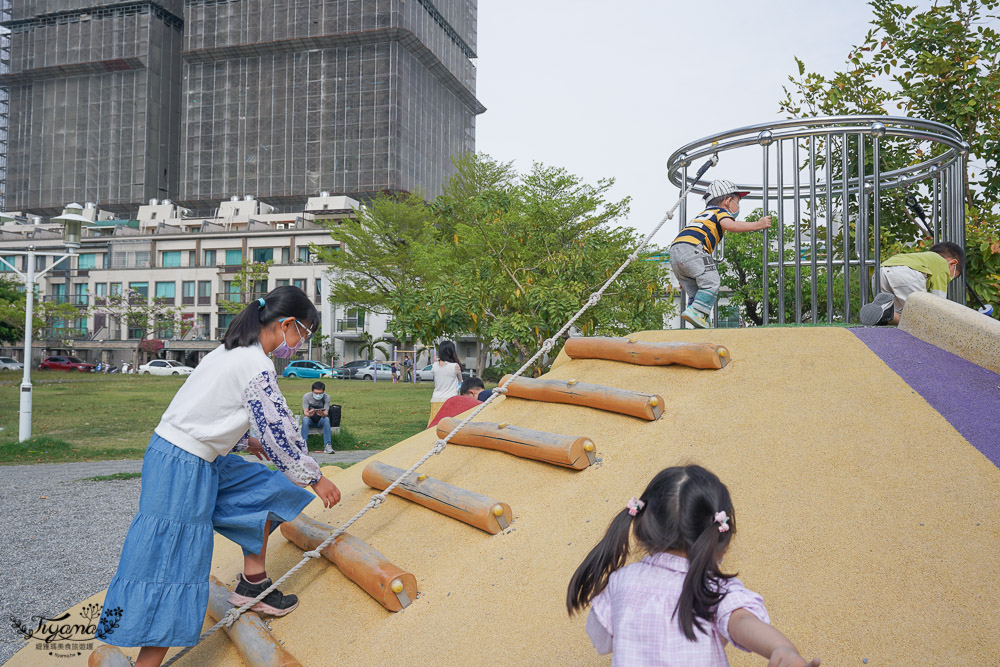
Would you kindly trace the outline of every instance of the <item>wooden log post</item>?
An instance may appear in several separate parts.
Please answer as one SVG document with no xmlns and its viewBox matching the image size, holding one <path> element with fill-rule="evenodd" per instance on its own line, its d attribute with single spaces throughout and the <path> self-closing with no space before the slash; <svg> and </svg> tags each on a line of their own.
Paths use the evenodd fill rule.
<svg viewBox="0 0 1000 667">
<path fill-rule="evenodd" d="M 393 489 L 392 493 L 401 497 L 495 535 L 508 527 L 512 519 L 512 511 L 508 504 L 478 493 L 457 487 L 422 474 L 415 474 Z M 363 481 L 371 487 L 383 490 L 403 474 L 406 470 L 375 461 L 368 464 L 362 472 Z"/>
<path fill-rule="evenodd" d="M 344 533 L 320 551 L 325 558 L 337 566 L 340 571 L 370 595 L 389 611 L 397 612 L 408 606 L 416 598 L 417 584 L 414 575 L 392 564 L 385 556 L 357 537 Z M 280 529 L 283 536 L 304 550 L 313 550 L 332 533 L 334 528 L 301 513 L 294 521 L 281 523 Z"/>
<path fill-rule="evenodd" d="M 506 396 L 530 400 L 577 405 L 623 414 L 651 421 L 655 421 L 662 416 L 664 401 L 662 396 L 637 392 L 600 385 L 580 383 L 575 380 L 537 379 L 519 377 L 506 387 Z M 504 384 L 511 376 L 507 375 L 501 379 L 500 385 Z"/>
<path fill-rule="evenodd" d="M 116 647 L 106 644 L 102 644 L 93 650 L 88 657 L 88 667 L 132 667 L 132 663 L 126 655 Z"/>
<path fill-rule="evenodd" d="M 453 436 L 449 443 L 453 444 L 491 449 L 568 468 L 582 470 L 596 461 L 596 446 L 590 438 L 549 433 L 516 426 L 486 422 L 471 422 Z M 445 418 L 437 425 L 437 436 L 442 439 L 459 424 L 459 420 L 452 418 Z"/>
<path fill-rule="evenodd" d="M 573 359 L 602 359 L 648 366 L 662 366 L 676 364 L 702 369 L 722 369 L 729 363 L 731 356 L 727 348 L 720 345 L 707 343 L 663 342 L 640 342 L 633 338 L 583 337 L 573 337 L 568 339 L 564 347 L 567 356 Z"/>
<path fill-rule="evenodd" d="M 301 663 L 288 652 L 273 636 L 261 618 L 254 612 L 248 611 L 243 613 L 231 627 L 225 629 L 238 653 L 249 667 L 301 667 Z M 221 620 L 225 613 L 234 606 L 228 600 L 231 591 L 215 577 L 211 575 L 208 615 L 216 621 Z"/>
</svg>

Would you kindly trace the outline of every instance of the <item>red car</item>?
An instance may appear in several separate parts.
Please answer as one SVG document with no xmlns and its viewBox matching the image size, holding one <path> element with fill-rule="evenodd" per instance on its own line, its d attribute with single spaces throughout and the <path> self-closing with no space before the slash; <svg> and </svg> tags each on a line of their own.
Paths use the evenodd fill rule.
<svg viewBox="0 0 1000 667">
<path fill-rule="evenodd" d="M 95 369 L 95 365 L 87 363 L 76 357 L 68 356 L 50 356 L 41 362 L 39 368 L 42 370 L 66 370 L 68 371 L 77 370 L 81 372 L 90 372 Z"/>
</svg>

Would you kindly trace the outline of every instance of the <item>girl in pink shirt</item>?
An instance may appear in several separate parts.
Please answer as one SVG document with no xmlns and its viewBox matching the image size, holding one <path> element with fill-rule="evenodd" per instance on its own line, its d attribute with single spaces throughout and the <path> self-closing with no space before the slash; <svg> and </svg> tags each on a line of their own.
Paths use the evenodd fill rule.
<svg viewBox="0 0 1000 667">
<path fill-rule="evenodd" d="M 781 632 L 771 626 L 761 596 L 745 588 L 735 576 L 722 573 L 718 568 L 736 528 L 729 490 L 713 473 L 696 465 L 664 469 L 652 479 L 640 498 L 634 498 L 613 518 L 605 535 L 574 573 L 568 588 L 567 607 L 570 615 L 588 604 L 592 605 L 585 628 L 599 654 L 613 653 L 614 666 L 729 665 L 724 649 L 728 641 L 743 651 L 751 651 L 769 659 L 768 667 L 818 667 L 819 659 L 807 662 Z M 625 566 L 629 551 L 630 532 L 649 555 L 637 563 Z"/>
</svg>

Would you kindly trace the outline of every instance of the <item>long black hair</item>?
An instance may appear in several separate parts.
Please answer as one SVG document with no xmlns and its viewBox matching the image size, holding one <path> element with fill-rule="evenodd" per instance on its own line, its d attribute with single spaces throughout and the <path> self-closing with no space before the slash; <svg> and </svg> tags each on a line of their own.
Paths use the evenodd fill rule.
<svg viewBox="0 0 1000 667">
<path fill-rule="evenodd" d="M 696 640 L 695 630 L 705 632 L 701 620 L 711 622 L 714 610 L 724 596 L 720 591 L 719 581 L 736 576 L 720 572 L 718 562 L 736 531 L 734 512 L 728 490 L 715 474 L 697 465 L 666 468 L 651 480 L 639 500 L 646 504 L 634 517 L 626 507 L 612 519 L 604 537 L 590 552 L 572 576 L 567 592 L 567 610 L 572 614 L 586 605 L 605 588 L 612 572 L 625 565 L 629 551 L 630 530 L 634 532 L 637 542 L 650 554 L 669 551 L 683 551 L 687 556 L 689 567 L 675 613 L 686 639 Z M 714 516 L 720 511 L 727 512 L 729 530 L 721 533 Z"/>
<path fill-rule="evenodd" d="M 259 300 L 252 301 L 236 316 L 226 331 L 223 342 L 227 350 L 255 345 L 259 342 L 260 330 L 273 322 L 286 317 L 294 317 L 298 322 L 314 331 L 319 324 L 319 314 L 312 302 L 302 289 L 295 286 L 287 285 L 277 287 L 263 297 L 263 303 Z"/>
<path fill-rule="evenodd" d="M 438 359 L 442 361 L 458 364 L 461 368 L 462 364 L 459 361 L 455 344 L 449 340 L 445 340 L 438 344 Z"/>
</svg>

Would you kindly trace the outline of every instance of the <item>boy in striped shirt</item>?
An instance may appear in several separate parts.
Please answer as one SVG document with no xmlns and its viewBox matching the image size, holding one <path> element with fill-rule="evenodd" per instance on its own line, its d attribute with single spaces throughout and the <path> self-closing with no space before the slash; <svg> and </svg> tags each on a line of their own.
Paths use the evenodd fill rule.
<svg viewBox="0 0 1000 667">
<path fill-rule="evenodd" d="M 717 180 L 710 184 L 704 196 L 708 207 L 692 220 L 675 238 L 670 248 L 670 259 L 671 267 L 687 297 L 687 306 L 680 317 L 697 328 L 711 327 L 709 319 L 716 302 L 720 285 L 720 277 L 712 253 L 726 232 L 749 232 L 771 228 L 771 216 L 765 216 L 754 222 L 736 220 L 740 207 L 740 199 L 750 193 L 741 191 L 731 182 L 726 180 Z"/>
</svg>

